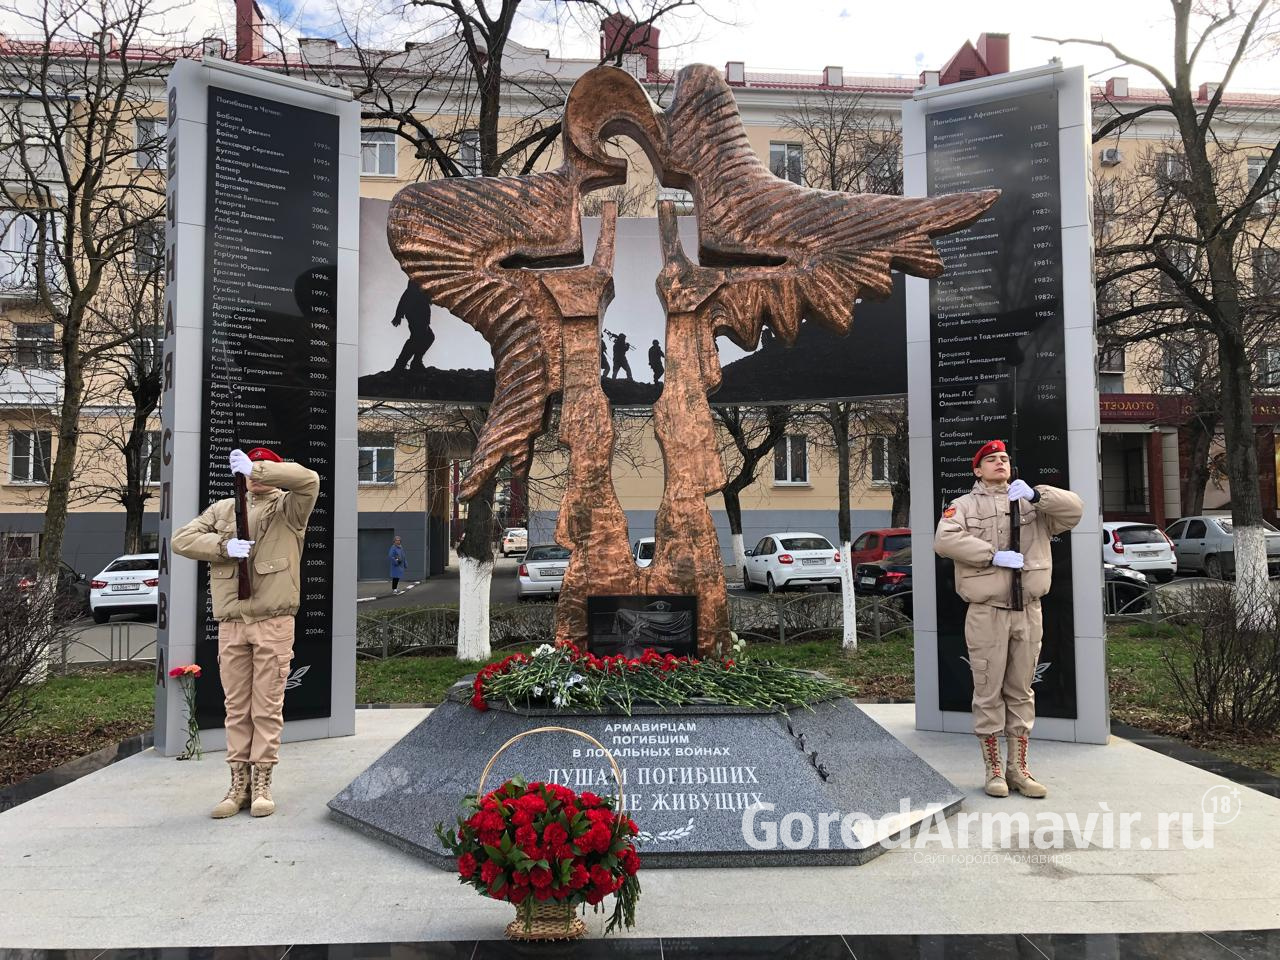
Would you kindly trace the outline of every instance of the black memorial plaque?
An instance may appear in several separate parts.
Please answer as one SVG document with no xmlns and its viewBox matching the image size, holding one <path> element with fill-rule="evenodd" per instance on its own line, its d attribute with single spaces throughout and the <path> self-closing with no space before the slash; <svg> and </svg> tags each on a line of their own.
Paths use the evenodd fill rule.
<svg viewBox="0 0 1280 960">
<path fill-rule="evenodd" d="M 931 283 L 930 312 L 934 482 L 937 516 L 949 501 L 973 489 L 972 454 L 989 439 L 1015 443 L 1011 456 L 1019 475 L 1029 483 L 1069 487 L 1062 284 L 1061 218 L 1057 92 L 1050 90 L 931 114 L 925 119 L 929 195 L 997 188 L 1002 198 L 975 225 L 935 241 L 947 267 L 943 277 Z M 1076 707 L 1070 551 L 1067 537 L 1053 538 L 1054 587 L 1043 600 L 1044 638 L 1035 684 L 1037 715 L 1075 719 Z M 952 562 L 937 558 L 938 645 L 940 706 L 943 710 L 969 712 L 973 687 L 964 638 L 965 603 L 955 594 Z"/>
<path fill-rule="evenodd" d="M 679 656 L 697 656 L 697 600 L 693 595 L 601 596 L 587 597 L 588 627 L 588 651 L 600 656 L 623 655 L 633 659 L 651 648 L 661 655 L 669 653 Z"/>
<path fill-rule="evenodd" d="M 285 702 L 286 721 L 329 716 L 332 643 L 333 493 L 333 451 L 335 439 L 336 268 L 338 245 L 338 120 L 337 116 L 210 86 L 208 93 L 208 144 L 206 184 L 205 287 L 201 503 L 233 496 L 228 451 L 263 446 L 316 471 L 321 477 L 320 495 L 310 519 L 301 564 L 301 605 L 296 618 L 294 655 Z M 197 656 L 207 677 L 217 678 L 217 624 L 212 615 L 206 564 L 200 565 L 197 605 Z M 219 682 L 199 684 L 201 726 L 220 727 L 224 715 Z"/>
</svg>

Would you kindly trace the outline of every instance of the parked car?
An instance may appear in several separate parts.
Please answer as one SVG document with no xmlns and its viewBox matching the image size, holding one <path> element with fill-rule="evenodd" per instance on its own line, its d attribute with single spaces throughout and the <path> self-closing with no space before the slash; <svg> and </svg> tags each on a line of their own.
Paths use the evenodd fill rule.
<svg viewBox="0 0 1280 960">
<path fill-rule="evenodd" d="M 910 546 L 911 540 L 911 532 L 909 528 L 887 528 L 864 532 L 851 544 L 850 561 L 854 566 L 864 563 L 876 563 L 893 553 Z"/>
<path fill-rule="evenodd" d="M 912 590 L 912 569 L 911 548 L 908 546 L 884 558 L 878 563 L 865 563 L 857 565 L 854 571 L 854 594 L 865 595 L 876 595 L 888 597 L 910 594 Z M 912 613 L 911 596 L 904 598 L 904 610 L 909 617 Z"/>
<path fill-rule="evenodd" d="M 1193 516 L 1183 518 L 1169 526 L 1165 531 L 1175 550 L 1179 569 L 1185 571 L 1201 571 L 1206 576 L 1217 579 L 1234 574 L 1234 538 L 1232 521 L 1227 517 Z M 1269 574 L 1275 575 L 1280 572 L 1280 531 L 1264 521 Z"/>
<path fill-rule="evenodd" d="M 1146 576 L 1135 570 L 1103 562 L 1105 610 L 1107 614 L 1131 614 L 1143 612 L 1148 608 L 1150 601 L 1150 584 Z"/>
<path fill-rule="evenodd" d="M 743 572 L 744 586 L 747 590 L 764 589 L 773 593 L 793 587 L 824 585 L 834 592 L 840 588 L 840 554 L 825 537 L 812 533 L 798 532 L 774 533 L 762 538 L 754 549 L 746 551 L 747 560 Z"/>
<path fill-rule="evenodd" d="M 1105 522 L 1102 526 L 1102 547 L 1103 561 L 1118 567 L 1125 567 L 1147 575 L 1161 582 L 1166 582 L 1172 579 L 1178 568 L 1178 562 L 1173 543 L 1159 528 L 1151 524 L 1132 522 Z"/>
<path fill-rule="evenodd" d="M 112 615 L 119 613 L 137 613 L 150 620 L 156 619 L 159 577 L 158 570 L 158 553 L 123 555 L 114 560 L 90 581 L 90 609 L 95 623 L 106 623 Z"/>
<path fill-rule="evenodd" d="M 526 552 L 528 545 L 528 534 L 526 528 L 506 528 L 502 534 L 499 547 L 502 557 Z"/>
<path fill-rule="evenodd" d="M 530 546 L 517 570 L 517 599 L 521 601 L 534 596 L 558 596 L 571 554 L 570 550 L 556 544 Z"/>
<path fill-rule="evenodd" d="M 648 567 L 653 563 L 656 547 L 655 537 L 647 537 L 636 541 L 633 545 L 633 558 L 640 569 Z"/>
<path fill-rule="evenodd" d="M 80 617 L 89 611 L 89 599 L 90 589 L 87 577 L 79 573 L 63 561 L 59 561 L 57 592 L 60 604 L 65 604 L 70 614 Z M 14 583 L 20 592 L 24 592 L 34 587 L 37 581 L 38 563 L 33 557 L 0 561 L 0 570 L 5 576 L 14 578 Z"/>
</svg>

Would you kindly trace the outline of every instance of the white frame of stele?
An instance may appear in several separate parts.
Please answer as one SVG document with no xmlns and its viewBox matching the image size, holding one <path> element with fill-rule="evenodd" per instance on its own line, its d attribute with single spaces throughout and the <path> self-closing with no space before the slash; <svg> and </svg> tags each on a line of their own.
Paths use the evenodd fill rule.
<svg viewBox="0 0 1280 960">
<path fill-rule="evenodd" d="M 182 753 L 188 732 L 183 696 L 178 684 L 168 681 L 166 671 L 172 666 L 196 662 L 197 562 L 175 555 L 169 547 L 174 529 L 198 515 L 207 505 L 199 502 L 202 425 L 202 380 L 206 246 L 207 100 L 210 86 L 334 115 L 339 119 L 338 222 L 334 446 L 328 468 L 334 471 L 331 514 L 333 535 L 332 652 L 330 716 L 286 722 L 282 740 L 293 741 L 350 735 L 355 732 L 356 393 L 360 108 L 347 91 L 216 59 L 176 61 L 169 77 L 168 95 L 165 329 L 163 369 L 160 517 L 160 585 L 156 658 L 155 749 L 166 757 Z M 225 750 L 225 733 L 221 727 L 201 732 L 205 750 Z"/>
<path fill-rule="evenodd" d="M 1105 637 L 1100 556 L 1099 404 L 1095 365 L 1095 329 L 1090 152 L 1091 140 L 1089 87 L 1082 67 L 1065 68 L 1057 62 L 1037 68 L 918 91 L 903 109 L 905 194 L 922 197 L 928 190 L 926 153 L 927 117 L 934 113 L 1042 91 L 1056 90 L 1058 106 L 1062 298 L 1065 350 L 1067 446 L 1070 486 L 1084 501 L 1084 517 L 1069 535 L 1072 566 L 1076 700 L 1076 718 L 1037 717 L 1032 733 L 1037 738 L 1106 744 L 1109 734 L 1109 707 L 1105 659 Z M 933 539 L 938 519 L 935 477 L 930 334 L 930 281 L 909 277 L 906 293 L 910 447 L 914 578 L 916 728 L 959 733 L 973 733 L 971 712 L 942 711 L 939 697 L 938 619 Z"/>
</svg>

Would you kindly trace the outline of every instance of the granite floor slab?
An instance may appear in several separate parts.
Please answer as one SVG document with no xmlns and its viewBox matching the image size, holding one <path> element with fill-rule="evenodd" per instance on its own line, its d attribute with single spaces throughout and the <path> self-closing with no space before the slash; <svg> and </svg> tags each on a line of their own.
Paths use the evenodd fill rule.
<svg viewBox="0 0 1280 960">
<path fill-rule="evenodd" d="M 1221 931 L 1218 942 L 1257 955 L 1257 941 L 1235 931 L 1280 927 L 1280 800 L 1120 738 L 1105 746 L 1034 743 L 1032 765 L 1052 789 L 1048 801 L 987 799 L 980 791 L 980 757 L 971 736 L 914 731 L 912 705 L 867 705 L 866 712 L 965 793 L 963 812 L 1075 814 L 1081 824 L 1104 811 L 1140 815 L 1131 838 L 1153 840 L 1151 848 L 1116 849 L 1096 832 L 1088 844 L 1039 858 L 1024 850 L 984 851 L 979 821 L 930 840 L 928 847 L 899 848 L 861 867 L 654 870 L 646 873 L 636 938 L 683 939 L 721 936 L 1044 935 Z M 79 950 L 315 943 L 330 944 L 488 940 L 500 936 L 510 908 L 477 898 L 451 875 L 329 820 L 324 803 L 423 719 L 425 710 L 359 711 L 354 738 L 285 745 L 276 791 L 281 810 L 272 818 L 212 821 L 206 812 L 226 788 L 221 754 L 181 765 L 147 750 L 0 814 L 0 947 Z M 1168 827 L 1169 850 L 1155 844 L 1157 817 L 1197 812 L 1210 790 L 1217 796 L 1235 790 L 1236 817 L 1213 830 L 1211 847 L 1196 830 Z M 1063 939 L 1050 955 L 1074 956 L 1078 942 Z M 1184 835 L 1203 847 L 1184 849 Z"/>
</svg>

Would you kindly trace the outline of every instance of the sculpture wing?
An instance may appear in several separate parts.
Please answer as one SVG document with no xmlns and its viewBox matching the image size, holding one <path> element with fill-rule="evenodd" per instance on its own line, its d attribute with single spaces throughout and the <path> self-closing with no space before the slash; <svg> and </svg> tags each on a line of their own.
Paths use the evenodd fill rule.
<svg viewBox="0 0 1280 960">
<path fill-rule="evenodd" d="M 559 314 L 536 276 L 517 267 L 520 260 L 569 261 L 582 256 L 576 184 L 570 175 L 560 171 L 519 178 L 454 178 L 409 185 L 398 193 L 388 214 L 389 245 L 406 273 L 435 301 L 475 328 L 491 346 L 495 359 L 495 399 L 480 435 L 460 496 L 468 499 L 508 460 L 519 473 L 528 467 L 534 438 L 541 432 L 549 396 L 560 388 Z"/>
</svg>

